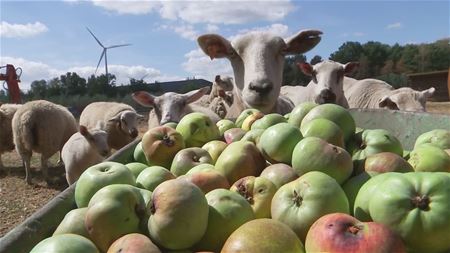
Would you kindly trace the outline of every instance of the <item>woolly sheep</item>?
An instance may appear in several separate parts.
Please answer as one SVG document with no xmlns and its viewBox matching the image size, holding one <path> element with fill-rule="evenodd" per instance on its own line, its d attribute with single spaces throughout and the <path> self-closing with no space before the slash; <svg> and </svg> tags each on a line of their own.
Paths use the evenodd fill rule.
<svg viewBox="0 0 450 253">
<path fill-rule="evenodd" d="M 348 101 L 350 108 L 384 108 L 394 110 L 422 112 L 426 111 L 426 100 L 433 95 L 435 91 L 434 87 L 421 91 L 417 91 L 411 88 L 406 87 L 395 89 L 390 85 L 383 81 L 375 79 L 364 79 L 362 80 L 346 79 L 344 81 L 344 93 Z"/>
<path fill-rule="evenodd" d="M 149 114 L 148 127 L 151 128 L 170 122 L 179 122 L 184 115 L 193 112 L 202 112 L 209 116 L 214 123 L 220 120 L 219 116 L 208 108 L 199 105 L 191 104 L 195 101 L 199 99 L 209 91 L 210 87 L 204 87 L 200 89 L 191 91 L 185 94 L 180 94 L 172 92 L 168 92 L 156 97 L 145 91 L 137 91 L 132 94 L 132 98 L 138 103 L 146 107 L 153 107 Z"/>
<path fill-rule="evenodd" d="M 2 104 L 0 107 L 0 171 L 4 170 L 3 169 L 3 165 L 2 161 L 1 156 L 4 152 L 8 152 L 14 150 L 14 146 L 12 130 L 12 119 L 17 109 L 22 106 L 18 104 Z"/>
<path fill-rule="evenodd" d="M 328 60 L 322 62 L 318 63 L 313 66 L 308 63 L 299 63 L 298 66 L 305 74 L 312 77 L 312 79 L 307 86 L 285 86 L 281 87 L 281 94 L 286 96 L 296 105 L 305 102 L 314 102 L 318 104 L 331 103 L 338 104 L 348 109 L 348 103 L 343 90 L 343 83 L 344 75 L 349 74 L 356 70 L 359 64 L 356 62 L 351 62 L 344 64 Z"/>
<path fill-rule="evenodd" d="M 233 89 L 234 85 L 233 78 L 228 76 L 222 77 L 220 75 L 216 75 L 215 80 L 212 86 L 211 91 L 209 95 L 209 102 L 211 102 L 217 97 L 221 97 L 225 98 L 227 96 L 226 92 L 231 92 Z"/>
<path fill-rule="evenodd" d="M 292 109 L 292 102 L 285 98 L 279 99 L 284 63 L 284 58 L 286 54 L 298 54 L 307 52 L 316 46 L 320 41 L 322 32 L 317 30 L 304 30 L 286 41 L 282 38 L 266 32 L 250 32 L 238 37 L 231 42 L 220 35 L 214 34 L 206 34 L 198 37 L 198 43 L 203 52 L 212 59 L 217 58 L 227 58 L 231 63 L 234 73 L 234 101 L 227 114 L 227 118 L 236 118 L 245 108 L 254 108 L 258 109 L 264 113 L 276 112 L 282 114 L 289 113 Z"/>
<path fill-rule="evenodd" d="M 111 102 L 95 102 L 90 104 L 82 111 L 79 121 L 80 125 L 85 125 L 88 129 L 92 129 L 96 127 L 98 121 L 100 121 L 102 125 L 102 130 L 105 130 L 108 134 L 108 143 L 109 147 L 117 150 L 131 142 L 138 136 L 138 128 L 137 130 L 138 119 L 144 117 L 141 115 L 136 113 L 135 109 L 129 105 L 123 103 Z"/>
<path fill-rule="evenodd" d="M 107 141 L 107 131 L 101 130 L 101 126 L 98 126 L 94 129 L 89 130 L 84 126 L 80 124 L 79 132 L 73 134 L 65 144 L 62 149 L 61 156 L 65 166 L 66 178 L 69 185 L 74 183 L 87 168 L 103 161 L 105 157 L 109 155 L 110 151 Z"/>
<path fill-rule="evenodd" d="M 12 121 L 12 126 L 14 143 L 17 151 L 23 160 L 26 172 L 26 180 L 29 185 L 31 183 L 30 164 L 32 152 L 41 153 L 41 169 L 46 180 L 48 183 L 47 161 L 52 155 L 61 150 L 64 144 L 77 130 L 77 124 L 75 119 L 71 113 L 63 106 L 44 100 L 39 100 L 26 103 L 17 110 Z"/>
</svg>

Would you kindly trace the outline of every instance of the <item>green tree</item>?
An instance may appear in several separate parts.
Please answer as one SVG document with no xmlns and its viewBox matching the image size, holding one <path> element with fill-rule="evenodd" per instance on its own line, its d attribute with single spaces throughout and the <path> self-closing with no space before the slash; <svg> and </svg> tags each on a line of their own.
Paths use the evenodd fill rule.
<svg viewBox="0 0 450 253">
<path fill-rule="evenodd" d="M 318 55 L 316 55 L 311 59 L 310 64 L 313 65 L 314 65 L 323 61 L 322 57 Z"/>
<path fill-rule="evenodd" d="M 302 54 L 297 55 L 285 57 L 285 60 L 283 72 L 283 80 L 282 84 L 285 85 L 301 85 L 305 86 L 310 80 L 310 78 L 303 73 L 302 72 L 296 64 L 306 62 L 306 58 L 307 57 Z"/>
<path fill-rule="evenodd" d="M 28 92 L 28 94 L 31 98 L 36 99 L 41 99 L 46 98 L 46 97 L 48 93 L 48 86 L 46 81 L 44 80 L 36 80 L 31 83 L 30 89 Z"/>
<path fill-rule="evenodd" d="M 363 53 L 363 46 L 358 42 L 345 42 L 344 44 L 340 46 L 338 50 L 330 55 L 330 59 L 337 62 L 343 63 L 347 63 L 353 61 L 358 61 Z"/>
<path fill-rule="evenodd" d="M 82 95 L 86 93 L 87 89 L 87 87 L 86 80 L 78 75 L 77 73 L 73 72 L 67 72 L 65 75 L 61 75 L 60 77 L 62 89 L 64 90 L 64 94 L 72 96 L 73 95 Z"/>
</svg>

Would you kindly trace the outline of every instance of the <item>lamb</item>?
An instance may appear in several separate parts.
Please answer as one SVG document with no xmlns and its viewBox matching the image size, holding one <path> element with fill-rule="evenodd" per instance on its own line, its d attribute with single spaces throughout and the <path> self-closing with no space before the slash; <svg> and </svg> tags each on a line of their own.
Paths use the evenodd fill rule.
<svg viewBox="0 0 450 253">
<path fill-rule="evenodd" d="M 184 115 L 193 112 L 202 112 L 209 116 L 213 122 L 219 121 L 220 117 L 208 108 L 198 105 L 192 103 L 199 99 L 209 91 L 210 87 L 204 87 L 200 89 L 191 91 L 185 94 L 180 94 L 172 92 L 168 92 L 162 95 L 156 97 L 145 91 L 137 91 L 132 94 L 132 98 L 141 105 L 147 107 L 153 107 L 149 114 L 148 127 L 151 128 L 170 122 L 179 122 Z"/>
<path fill-rule="evenodd" d="M 66 175 L 66 179 L 69 185 L 74 183 L 87 168 L 101 162 L 109 155 L 110 151 L 107 141 L 108 136 L 107 131 L 101 130 L 101 126 L 98 126 L 94 129 L 88 130 L 86 126 L 80 125 L 79 132 L 74 133 L 64 145 L 62 149 L 61 156 L 65 166 Z"/>
<path fill-rule="evenodd" d="M 1 104 L 0 107 L 0 171 L 4 170 L 1 155 L 5 152 L 14 151 L 14 146 L 12 130 L 12 119 L 18 108 L 22 106 L 19 104 Z"/>
<path fill-rule="evenodd" d="M 41 153 L 41 170 L 47 183 L 48 177 L 47 165 L 48 160 L 52 155 L 61 150 L 64 144 L 77 130 L 77 124 L 75 119 L 71 113 L 63 106 L 44 100 L 37 100 L 26 103 L 17 110 L 12 120 L 13 138 L 16 150 L 23 160 L 26 172 L 26 182 L 31 185 L 30 162 L 32 152 Z"/>
<path fill-rule="evenodd" d="M 343 85 L 344 75 L 352 73 L 360 65 L 356 62 L 351 62 L 344 64 L 328 60 L 322 62 L 318 63 L 313 66 L 308 63 L 299 63 L 298 66 L 305 74 L 312 77 L 312 79 L 307 86 L 285 86 L 281 87 L 281 94 L 286 96 L 296 105 L 297 105 L 303 102 L 314 102 L 318 104 L 331 103 L 338 104 L 348 109 L 348 103 L 343 90 Z"/>
<path fill-rule="evenodd" d="M 108 143 L 109 147 L 118 150 L 134 140 L 138 135 L 137 125 L 139 118 L 143 118 L 143 116 L 137 113 L 134 108 L 127 104 L 114 102 L 95 102 L 88 105 L 82 112 L 80 116 L 80 125 L 85 125 L 88 129 L 92 129 L 96 127 L 98 121 L 100 121 L 102 125 L 102 130 L 105 130 L 108 134 Z"/>
<path fill-rule="evenodd" d="M 375 79 L 365 79 L 357 81 L 349 80 L 344 80 L 344 93 L 348 101 L 350 108 L 382 108 L 394 110 L 421 112 L 426 112 L 426 100 L 433 95 L 435 91 L 434 87 L 422 91 L 418 91 L 408 87 L 406 87 L 395 89 L 390 85 L 383 81 Z"/>
<path fill-rule="evenodd" d="M 232 95 L 230 98 L 230 95 L 226 92 L 231 92 L 233 89 L 234 85 L 233 78 L 228 76 L 222 77 L 220 75 L 216 75 L 215 80 L 215 81 L 212 86 L 211 91 L 209 95 L 209 99 L 208 99 L 210 103 L 217 97 L 222 97 L 230 106 L 232 103 Z"/>
<path fill-rule="evenodd" d="M 315 47 L 320 41 L 322 32 L 317 30 L 306 30 L 300 32 L 286 41 L 282 38 L 266 32 L 250 32 L 239 37 L 231 42 L 218 34 L 209 34 L 201 35 L 197 40 L 202 51 L 212 59 L 226 57 L 231 63 L 234 73 L 235 80 L 234 89 L 234 101 L 227 113 L 227 118 L 236 118 L 245 108 L 254 108 L 258 109 L 264 113 L 276 112 L 282 114 L 290 112 L 293 108 L 292 103 L 286 98 L 279 99 L 284 61 L 285 54 L 295 54 L 304 53 Z"/>
</svg>

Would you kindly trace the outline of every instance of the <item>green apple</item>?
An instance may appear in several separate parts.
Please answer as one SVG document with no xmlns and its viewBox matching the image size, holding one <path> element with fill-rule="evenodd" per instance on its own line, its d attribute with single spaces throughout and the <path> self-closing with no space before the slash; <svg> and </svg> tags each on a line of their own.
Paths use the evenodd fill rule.
<svg viewBox="0 0 450 253">
<path fill-rule="evenodd" d="M 235 125 L 238 127 L 242 127 L 242 125 L 245 119 L 249 116 L 257 112 L 261 112 L 257 109 L 253 108 L 251 108 L 243 110 L 237 118 L 235 122 Z"/>
<path fill-rule="evenodd" d="M 220 119 L 216 124 L 219 130 L 220 136 L 223 136 L 224 132 L 229 129 L 237 127 L 234 122 L 228 119 Z"/>
<path fill-rule="evenodd" d="M 283 185 L 294 180 L 298 178 L 298 176 L 294 169 L 290 166 L 282 163 L 278 163 L 269 166 L 264 169 L 260 175 L 260 177 L 263 177 L 268 179 L 274 183 L 278 190 L 282 185 Z"/>
<path fill-rule="evenodd" d="M 318 118 L 322 118 L 327 119 L 334 122 L 340 127 L 343 132 L 344 136 L 344 141 L 348 141 L 354 134 L 356 129 L 355 122 L 350 112 L 343 107 L 339 105 L 333 104 L 322 104 L 318 105 L 311 109 L 303 119 L 301 125 L 307 124 L 308 122 Z"/>
<path fill-rule="evenodd" d="M 254 219 L 254 214 L 250 205 L 243 197 L 236 193 L 226 189 L 216 189 L 205 195 L 209 205 L 208 225 L 205 233 L 200 241 L 196 244 L 195 249 L 204 251 L 208 250 L 210 251 L 219 252 L 227 239 L 231 234 L 242 225 L 247 222 Z"/>
<path fill-rule="evenodd" d="M 284 115 L 284 117 L 286 120 L 286 122 L 289 121 L 289 120 L 291 113 L 288 113 Z"/>
<path fill-rule="evenodd" d="M 207 151 L 199 147 L 189 147 L 191 148 L 186 148 L 179 151 L 175 156 L 173 160 L 171 165 L 170 170 L 176 177 L 186 174 L 190 169 L 200 164 L 204 164 L 205 163 L 209 164 L 213 164 L 213 160 Z"/>
<path fill-rule="evenodd" d="M 133 153 L 133 157 L 134 161 L 139 163 L 146 164 L 148 163 L 144 152 L 142 148 L 142 141 L 140 141 L 136 146 Z"/>
<path fill-rule="evenodd" d="M 206 114 L 198 112 L 194 112 L 186 115 L 182 118 L 178 124 L 176 129 L 183 137 L 187 147 L 201 147 L 206 143 L 212 140 L 216 140 L 220 138 L 220 133 L 218 128 Z"/>
<path fill-rule="evenodd" d="M 344 137 L 343 133 L 340 127 L 334 122 L 327 119 L 321 118 L 317 118 L 306 123 L 302 125 L 300 129 L 303 136 L 306 137 L 317 137 L 323 139 L 329 143 L 340 147 L 345 148 Z"/>
<path fill-rule="evenodd" d="M 165 181 L 176 178 L 176 176 L 172 174 L 169 170 L 163 167 L 159 166 L 150 166 L 142 171 L 136 180 L 136 186 L 140 188 L 146 189 L 150 191 L 154 191 L 155 188 L 160 184 Z"/>
<path fill-rule="evenodd" d="M 411 172 L 409 173 L 404 173 L 394 177 L 388 177 L 382 181 L 369 199 L 369 214 L 373 221 L 381 223 L 387 226 L 400 235 L 411 252 L 447 252 L 450 247 L 450 180 L 448 173 L 430 172 Z M 388 174 L 395 173 L 390 171 Z"/>
<path fill-rule="evenodd" d="M 116 240 L 108 249 L 107 253 L 162 253 L 162 251 L 146 236 L 142 234 L 136 233 L 132 233 L 123 236 Z"/>
<path fill-rule="evenodd" d="M 207 151 L 210 155 L 213 161 L 212 165 L 213 164 L 215 164 L 218 158 L 225 148 L 226 148 L 227 144 L 227 143 L 224 142 L 219 140 L 213 140 L 200 147 L 203 149 Z"/>
<path fill-rule="evenodd" d="M 274 195 L 278 188 L 268 179 L 262 177 L 248 176 L 238 180 L 231 186 L 230 190 L 238 193 L 242 196 L 248 201 L 252 208 L 254 212 L 256 218 L 271 218 L 271 202 Z"/>
<path fill-rule="evenodd" d="M 93 242 L 86 238 L 82 236 L 75 234 L 59 234 L 45 239 L 37 244 L 29 253 L 62 253 L 60 252 L 69 253 L 81 253 L 79 252 L 88 253 L 101 253 L 96 247 Z"/>
<path fill-rule="evenodd" d="M 366 172 L 363 172 L 359 174 L 351 177 L 342 184 L 342 188 L 344 191 L 347 197 L 349 204 L 350 215 L 351 214 L 355 214 L 353 213 L 355 202 L 355 200 L 359 191 L 364 184 L 371 178 L 371 175 Z"/>
<path fill-rule="evenodd" d="M 214 165 L 204 163 L 206 164 L 200 164 L 196 166 L 189 170 L 186 174 L 187 175 L 198 172 L 214 170 L 216 170 Z"/>
<path fill-rule="evenodd" d="M 400 173 L 412 172 L 414 171 L 413 167 L 402 157 L 400 155 L 390 152 L 382 152 L 377 154 L 369 155 L 366 159 L 364 165 L 364 170 L 371 175 L 374 175 L 387 172 L 402 172 Z"/>
<path fill-rule="evenodd" d="M 404 151 L 400 142 L 393 134 L 388 131 L 384 129 L 367 129 L 355 135 L 353 140 L 348 144 L 348 149 L 352 155 L 352 159 L 354 160 L 354 166 L 356 174 L 360 173 L 363 169 L 365 159 L 370 155 L 383 152 L 390 152 L 402 156 Z"/>
<path fill-rule="evenodd" d="M 124 165 L 127 166 L 136 178 L 137 178 L 140 173 L 146 168 L 149 167 L 147 164 L 145 164 L 138 162 L 131 162 L 133 163 L 128 163 Z"/>
<path fill-rule="evenodd" d="M 415 171 L 442 172 L 450 172 L 450 155 L 446 152 L 440 148 L 432 144 L 427 143 L 419 145 L 410 153 L 410 157 L 408 161 L 411 164 Z"/>
<path fill-rule="evenodd" d="M 279 123 L 283 123 L 287 122 L 287 119 L 282 115 L 275 113 L 270 113 L 272 114 L 267 114 L 265 115 L 261 118 L 257 120 L 251 125 L 251 129 L 265 129 L 269 128 L 269 127 Z"/>
<path fill-rule="evenodd" d="M 265 115 L 261 112 L 258 111 L 254 113 L 245 118 L 245 119 L 242 124 L 241 128 L 246 131 L 252 130 L 251 129 L 251 127 L 253 123 L 259 119 L 260 119 Z"/>
<path fill-rule="evenodd" d="M 246 141 L 238 141 L 228 145 L 219 157 L 215 165 L 216 169 L 220 172 L 227 177 L 229 183 L 232 184 L 238 180 L 243 177 L 252 175 L 255 176 L 259 175 L 265 167 L 266 162 L 264 158 L 256 146 L 252 142 Z"/>
<path fill-rule="evenodd" d="M 135 178 L 133 174 L 125 165 L 115 162 L 106 161 L 92 166 L 85 170 L 77 181 L 76 183 L 74 196 L 78 208 L 86 207 L 88 204 L 92 196 L 99 190 L 105 186 L 112 184 L 124 184 L 135 185 Z"/>
<path fill-rule="evenodd" d="M 311 171 L 295 180 L 282 186 L 275 194 L 272 200 L 271 213 L 273 219 L 278 220 L 288 225 L 297 235 L 304 242 L 307 233 L 312 224 L 319 218 L 326 214 L 338 212 L 349 214 L 349 206 L 347 198 L 344 192 L 338 183 L 332 178 L 326 174 L 318 171 Z"/>
<path fill-rule="evenodd" d="M 289 227 L 281 222 L 271 219 L 256 219 L 247 222 L 234 231 L 226 241 L 221 252 L 235 252 L 258 253 L 262 252 L 267 253 L 293 252 L 298 253 L 305 253 L 303 243 Z"/>
<path fill-rule="evenodd" d="M 332 177 L 340 184 L 349 178 L 353 170 L 353 165 L 351 156 L 346 150 L 340 147 L 336 146 L 316 137 L 305 137 L 296 145 L 292 154 L 292 166 L 299 176 L 311 171 L 320 171 Z"/>
<path fill-rule="evenodd" d="M 291 164 L 292 158 L 292 153 L 294 149 L 297 144 L 303 137 L 299 129 L 295 127 L 288 123 L 278 123 L 278 124 L 271 126 L 265 130 L 261 136 L 257 146 L 265 158 L 272 163 L 280 163 Z"/>
<path fill-rule="evenodd" d="M 213 169 L 214 170 L 207 170 L 199 171 L 191 173 L 188 173 L 179 177 L 180 179 L 182 178 L 194 184 L 200 188 L 205 194 L 215 189 L 219 189 L 220 188 L 225 189 L 229 189 L 230 185 L 226 177 L 217 170 Z"/>
<path fill-rule="evenodd" d="M 288 123 L 294 125 L 292 126 L 300 127 L 303 119 L 311 109 L 319 105 L 313 102 L 304 102 L 299 104 L 291 111 Z"/>
<path fill-rule="evenodd" d="M 165 126 L 161 126 L 159 127 L 151 128 L 143 135 L 142 140 L 142 147 L 146 157 L 148 165 L 153 166 L 157 165 L 162 167 L 169 168 L 172 161 L 177 152 L 184 148 L 185 148 L 185 143 L 182 135 L 178 132 L 172 128 Z"/>
<path fill-rule="evenodd" d="M 174 250 L 178 250 L 190 248 L 202 238 L 207 228 L 208 222 L 208 214 L 209 210 L 208 203 L 204 194 L 197 186 L 183 179 L 173 179 L 162 183 L 157 187 L 153 193 L 153 204 L 151 208 L 151 215 L 148 221 L 148 228 L 152 241 L 167 249 Z"/>
<path fill-rule="evenodd" d="M 431 144 L 438 147 L 442 149 L 450 149 L 450 130 L 440 129 L 436 129 L 429 131 L 422 134 L 417 137 L 414 148 L 416 148 L 421 145 L 427 143 Z"/>
<path fill-rule="evenodd" d="M 227 144 L 229 144 L 233 142 L 239 141 L 246 133 L 247 132 L 240 128 L 233 128 L 226 130 L 224 133 L 224 139 Z"/>
<path fill-rule="evenodd" d="M 254 129 L 247 132 L 246 133 L 241 139 L 241 140 L 253 142 L 256 146 L 258 144 L 261 136 L 265 130 L 266 129 Z"/>
<path fill-rule="evenodd" d="M 172 128 L 172 129 L 176 129 L 178 123 L 174 122 L 169 122 L 167 123 L 166 123 L 162 126 L 166 126 Z"/>
<path fill-rule="evenodd" d="M 64 218 L 53 233 L 53 236 L 60 234 L 76 234 L 89 238 L 89 235 L 84 224 L 84 222 L 87 210 L 87 206 L 83 208 L 73 209 L 66 214 Z"/>
<path fill-rule="evenodd" d="M 106 186 L 98 191 L 90 200 L 86 214 L 85 221 L 85 225 L 91 239 L 102 252 L 106 252 L 113 242 L 122 236 L 131 233 L 140 232 L 140 227 L 141 219 L 148 217 L 146 210 L 145 202 L 137 187 L 124 184 L 114 184 Z"/>
</svg>

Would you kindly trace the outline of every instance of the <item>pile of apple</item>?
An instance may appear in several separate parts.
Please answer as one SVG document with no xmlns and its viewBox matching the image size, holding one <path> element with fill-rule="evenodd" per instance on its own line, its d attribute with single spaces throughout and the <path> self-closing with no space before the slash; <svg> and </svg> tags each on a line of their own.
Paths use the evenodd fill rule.
<svg viewBox="0 0 450 253">
<path fill-rule="evenodd" d="M 338 105 L 305 103 L 298 105 L 289 115 L 269 114 L 265 115 L 255 109 L 246 110 L 234 121 L 224 119 L 214 124 L 206 115 L 199 113 L 188 114 L 177 124 L 172 123 L 148 130 L 134 150 L 135 162 L 127 164 L 104 162 L 88 168 L 76 182 L 75 199 L 78 208 L 69 212 L 51 237 L 40 242 L 31 252 L 106 252 L 110 253 L 179 252 L 386 252 L 450 252 L 450 131 L 437 129 L 423 134 L 417 138 L 413 151 L 405 151 L 397 138 L 384 129 L 357 129 L 350 113 Z"/>
</svg>

